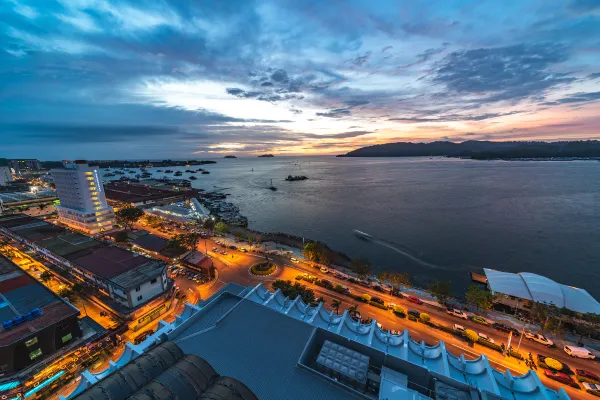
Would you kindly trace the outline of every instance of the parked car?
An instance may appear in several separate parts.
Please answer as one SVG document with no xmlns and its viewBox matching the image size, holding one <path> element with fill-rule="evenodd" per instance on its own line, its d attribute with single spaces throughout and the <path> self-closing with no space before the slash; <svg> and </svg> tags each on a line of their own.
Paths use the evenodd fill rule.
<svg viewBox="0 0 600 400">
<path fill-rule="evenodd" d="M 384 293 L 385 291 L 383 287 L 377 284 L 375 284 L 374 286 L 373 284 L 373 289 L 379 292 L 380 292 Z"/>
<path fill-rule="evenodd" d="M 295 263 L 299 262 L 298 261 L 298 259 L 293 257 L 289 259 L 291 260 L 289 261 L 291 261 Z"/>
<path fill-rule="evenodd" d="M 479 339 L 481 341 L 486 341 L 486 342 L 494 344 L 495 343 L 494 339 L 491 338 L 485 334 L 481 333 L 478 333 Z"/>
<path fill-rule="evenodd" d="M 412 302 L 419 305 L 423 304 L 422 300 L 415 296 L 409 296 L 408 299 L 408 301 Z"/>
<path fill-rule="evenodd" d="M 596 381 L 599 383 L 600 383 L 600 377 L 594 373 L 591 372 L 586 370 L 580 369 L 576 369 L 575 371 L 577 376 L 579 377 L 579 376 L 584 378 Z"/>
<path fill-rule="evenodd" d="M 474 322 L 483 325 L 488 325 L 488 321 L 484 318 L 479 316 L 474 316 L 470 319 Z"/>
<path fill-rule="evenodd" d="M 348 277 L 348 282 L 356 284 L 357 283 L 358 283 L 356 279 L 350 277 L 349 279 Z"/>
<path fill-rule="evenodd" d="M 462 319 L 467 320 L 468 318 L 466 314 L 460 310 L 456 309 L 450 309 L 446 311 L 447 313 L 448 314 Z"/>
<path fill-rule="evenodd" d="M 241 248 L 238 250 L 244 253 L 246 253 L 249 251 L 245 248 Z"/>
<path fill-rule="evenodd" d="M 595 355 L 593 354 L 587 349 L 583 347 L 579 347 L 567 345 L 565 345 L 563 349 L 567 354 L 573 357 L 585 359 L 594 359 Z"/>
<path fill-rule="evenodd" d="M 237 246 L 233 245 L 230 245 L 229 248 L 234 250 L 237 249 Z"/>
<path fill-rule="evenodd" d="M 568 375 L 561 372 L 554 371 L 549 369 L 545 369 L 544 371 L 544 375 L 548 378 L 562 383 L 578 389 L 580 388 L 578 384 Z"/>
<path fill-rule="evenodd" d="M 383 300 L 380 298 L 376 296 L 372 296 L 371 301 L 379 304 L 384 305 L 384 300 Z"/>
<path fill-rule="evenodd" d="M 538 333 L 533 333 L 529 331 L 525 331 L 525 336 L 528 340 L 537 342 L 546 346 L 550 347 L 553 345 L 553 341 Z"/>
<path fill-rule="evenodd" d="M 222 250 L 221 254 L 226 255 L 227 255 L 227 251 L 223 250 Z"/>
<path fill-rule="evenodd" d="M 343 280 L 345 280 L 347 277 L 343 274 L 339 272 L 335 272 L 334 275 L 337 278 Z"/>
<path fill-rule="evenodd" d="M 465 330 L 464 326 L 458 324 L 454 324 L 453 327 L 455 331 L 459 332 L 464 334 Z"/>
<path fill-rule="evenodd" d="M 584 389 L 587 392 L 593 395 L 598 396 L 600 397 L 600 384 L 591 383 L 585 382 L 583 382 L 582 385 Z"/>
<path fill-rule="evenodd" d="M 518 329 L 512 327 L 502 323 L 493 323 L 492 326 L 493 328 L 502 332 L 513 332 L 513 336 L 518 337 L 520 336 L 520 333 Z"/>
<path fill-rule="evenodd" d="M 328 273 L 329 271 L 326 267 L 322 267 L 321 266 L 320 271 L 324 273 Z"/>
<path fill-rule="evenodd" d="M 135 345 L 142 343 L 146 338 L 154 333 L 154 331 L 152 330 L 148 330 L 141 333 L 141 334 L 135 337 L 134 342 Z"/>
<path fill-rule="evenodd" d="M 387 305 L 388 309 L 389 309 L 393 310 L 396 306 L 397 304 L 392 302 L 388 302 Z"/>
<path fill-rule="evenodd" d="M 416 310 L 413 310 L 409 309 L 408 311 L 408 315 L 411 315 L 417 318 L 421 317 L 420 316 L 420 312 Z"/>
<path fill-rule="evenodd" d="M 211 250 L 214 252 L 218 252 L 220 250 L 216 247 L 215 247 Z"/>
<path fill-rule="evenodd" d="M 322 285 L 329 288 L 333 287 L 333 284 L 328 280 L 322 279 L 321 282 Z"/>
</svg>

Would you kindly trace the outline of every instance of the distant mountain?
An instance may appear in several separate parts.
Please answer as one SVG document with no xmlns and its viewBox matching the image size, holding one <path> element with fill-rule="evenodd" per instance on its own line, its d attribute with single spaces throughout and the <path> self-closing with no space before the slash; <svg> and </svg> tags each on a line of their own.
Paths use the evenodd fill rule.
<svg viewBox="0 0 600 400">
<path fill-rule="evenodd" d="M 337 157 L 403 157 L 426 156 L 440 156 L 463 157 L 477 159 L 505 159 L 528 158 L 577 158 L 600 157 L 600 141 L 594 140 L 586 141 L 570 141 L 552 142 L 530 141 L 495 142 L 489 141 L 467 141 L 460 143 L 455 143 L 447 141 L 439 141 L 428 143 L 422 143 L 400 142 L 370 146 L 358 149 Z"/>
</svg>

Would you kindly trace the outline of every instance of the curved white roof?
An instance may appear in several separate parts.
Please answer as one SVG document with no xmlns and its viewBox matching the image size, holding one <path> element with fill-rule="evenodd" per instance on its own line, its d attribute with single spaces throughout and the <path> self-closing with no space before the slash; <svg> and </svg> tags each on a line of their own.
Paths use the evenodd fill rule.
<svg viewBox="0 0 600 400">
<path fill-rule="evenodd" d="M 485 268 L 484 272 L 487 278 L 489 288 L 494 292 L 501 293 L 545 304 L 552 304 L 560 308 L 564 307 L 576 312 L 600 314 L 600 304 L 586 290 L 565 285 L 560 284 L 546 277 L 532 273 L 509 273 Z"/>
</svg>

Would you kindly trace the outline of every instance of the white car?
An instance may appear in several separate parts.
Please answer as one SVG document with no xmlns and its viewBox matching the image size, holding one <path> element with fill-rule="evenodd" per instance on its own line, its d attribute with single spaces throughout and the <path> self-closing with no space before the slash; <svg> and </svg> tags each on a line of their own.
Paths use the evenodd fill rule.
<svg viewBox="0 0 600 400">
<path fill-rule="evenodd" d="M 538 334 L 529 331 L 525 331 L 525 336 L 528 340 L 537 342 L 546 346 L 550 347 L 553 345 L 553 341 L 538 333 Z"/>
<path fill-rule="evenodd" d="M 597 396 L 600 396 L 600 384 L 584 382 L 582 382 L 582 385 L 584 389 L 587 392 L 593 394 Z"/>
<path fill-rule="evenodd" d="M 387 305 L 388 309 L 389 309 L 393 310 L 396 306 L 397 304 L 392 302 L 388 302 Z"/>
<path fill-rule="evenodd" d="M 292 257 L 290 260 L 293 262 L 297 263 L 298 261 L 298 259 Z"/>
<path fill-rule="evenodd" d="M 324 273 L 328 273 L 329 271 L 326 267 L 322 267 L 321 266 L 320 271 Z"/>
<path fill-rule="evenodd" d="M 486 341 L 493 344 L 496 342 L 491 338 L 487 336 L 488 335 L 482 333 L 478 333 L 479 339 L 480 340 Z"/>
<path fill-rule="evenodd" d="M 585 359 L 594 359 L 595 355 L 593 354 L 587 349 L 583 347 L 580 347 L 565 345 L 563 349 L 567 354 L 573 357 Z"/>
<path fill-rule="evenodd" d="M 454 330 L 460 332 L 464 334 L 465 330 L 464 326 L 458 324 L 454 324 L 453 326 Z"/>
<path fill-rule="evenodd" d="M 468 318 L 466 314 L 460 310 L 456 309 L 450 309 L 452 310 L 447 310 L 447 314 L 457 317 L 462 319 L 467 320 Z"/>
</svg>

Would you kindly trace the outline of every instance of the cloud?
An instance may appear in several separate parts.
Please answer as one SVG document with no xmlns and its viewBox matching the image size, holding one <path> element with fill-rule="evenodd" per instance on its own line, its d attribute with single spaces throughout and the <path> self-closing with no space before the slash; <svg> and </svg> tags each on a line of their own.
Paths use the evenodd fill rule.
<svg viewBox="0 0 600 400">
<path fill-rule="evenodd" d="M 301 135 L 306 138 L 321 139 L 338 139 L 353 138 L 362 136 L 374 133 L 373 131 L 350 131 L 341 133 L 333 134 L 307 134 Z"/>
<path fill-rule="evenodd" d="M 561 73 L 553 72 L 550 67 L 568 60 L 568 48 L 562 44 L 550 43 L 537 43 L 535 44 L 521 44 L 507 47 L 485 48 L 457 51 L 450 54 L 440 61 L 433 72 L 430 80 L 434 83 L 443 85 L 451 92 L 457 94 L 475 94 L 481 96 L 480 102 L 493 102 L 505 100 L 516 101 L 542 94 L 549 89 L 572 82 L 576 79 Z"/>
<path fill-rule="evenodd" d="M 600 10 L 600 0 L 572 0 L 568 7 L 577 12 L 589 12 L 597 10 Z"/>
<path fill-rule="evenodd" d="M 542 103 L 542 105 L 550 105 L 548 106 L 576 103 L 583 103 L 599 101 L 600 99 L 600 91 L 596 92 L 580 92 L 572 94 L 562 98 L 555 101 L 547 102 Z"/>
<path fill-rule="evenodd" d="M 600 79 L 600 72 L 596 72 L 598 73 L 593 73 L 588 75 L 587 78 L 588 79 L 592 80 L 599 79 Z"/>
<path fill-rule="evenodd" d="M 328 111 L 323 113 L 317 112 L 316 115 L 321 117 L 336 118 L 340 118 L 349 116 L 352 114 L 350 108 L 340 108 L 336 109 L 332 109 Z"/>
<path fill-rule="evenodd" d="M 510 111 L 512 112 L 498 113 L 489 113 L 473 115 L 449 114 L 444 115 L 440 115 L 434 118 L 420 117 L 397 117 L 388 119 L 391 121 L 398 121 L 414 123 L 448 122 L 457 121 L 479 121 L 501 117 L 506 116 L 523 113 L 525 111 Z"/>
</svg>

